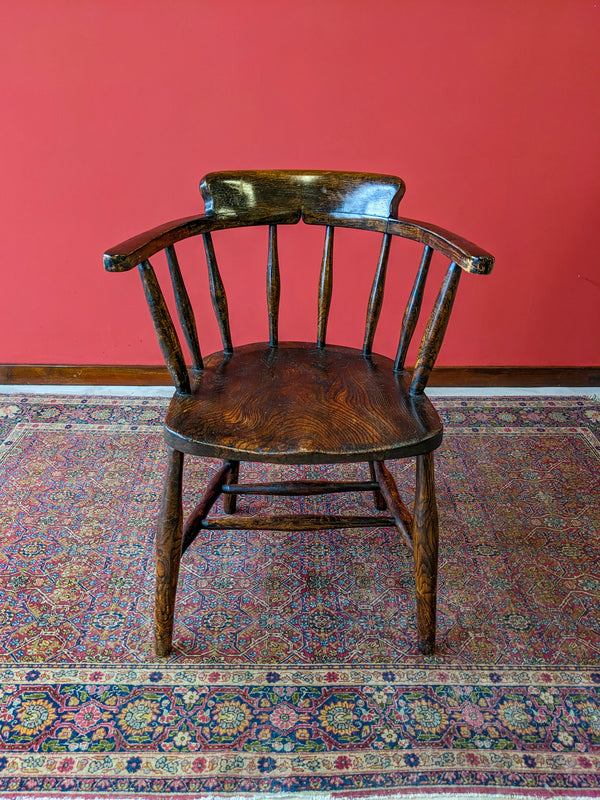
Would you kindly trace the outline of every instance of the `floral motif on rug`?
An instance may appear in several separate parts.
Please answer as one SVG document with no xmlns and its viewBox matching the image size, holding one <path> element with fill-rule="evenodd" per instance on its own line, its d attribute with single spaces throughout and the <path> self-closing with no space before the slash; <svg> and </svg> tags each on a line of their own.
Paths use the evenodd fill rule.
<svg viewBox="0 0 600 800">
<path fill-rule="evenodd" d="M 155 399 L 0 396 L 1 545 L 0 551 L 0 797 L 58 793 L 87 797 L 195 796 L 212 792 L 354 792 L 455 787 L 530 791 L 581 791 L 600 798 L 600 591 L 599 564 L 600 411 L 596 402 L 579 398 L 437 399 L 446 427 L 445 441 L 436 456 L 441 532 L 438 647 L 434 658 L 419 657 L 416 647 L 410 558 L 393 531 L 264 532 L 205 531 L 183 559 L 176 613 L 175 653 L 158 663 L 152 653 L 153 536 L 164 463 L 161 424 L 167 402 Z M 340 513 L 359 507 L 372 514 L 370 495 L 293 499 L 295 510 Z M 186 508 L 192 508 L 216 463 L 192 459 L 186 467 Z M 409 463 L 389 462 L 404 496 L 411 501 L 413 475 Z M 250 514 L 291 500 L 251 498 L 242 502 Z M 245 464 L 242 480 L 263 480 L 276 469 Z M 296 468 L 305 477 L 341 475 L 328 466 Z M 359 477 L 361 468 L 344 466 L 342 478 Z"/>
</svg>

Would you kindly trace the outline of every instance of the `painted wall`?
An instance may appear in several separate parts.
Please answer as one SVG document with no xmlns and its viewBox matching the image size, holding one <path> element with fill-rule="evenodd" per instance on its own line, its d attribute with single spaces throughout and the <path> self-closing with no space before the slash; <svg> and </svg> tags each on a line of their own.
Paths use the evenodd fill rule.
<svg viewBox="0 0 600 800">
<path fill-rule="evenodd" d="M 309 0 L 299 3 L 272 0 L 23 0 L 2 3 L 0 14 L 2 146 L 1 223 L 3 260 L 0 363 L 161 363 L 136 274 L 108 275 L 101 268 L 103 249 L 162 221 L 199 212 L 198 180 L 206 171 L 242 168 L 310 168 L 378 171 L 400 174 L 409 185 L 400 213 L 437 222 L 481 244 L 497 256 L 497 267 L 490 278 L 464 277 L 440 365 L 596 365 L 600 363 L 600 274 L 597 244 L 600 162 L 600 5 L 592 0 Z M 237 232 L 216 242 L 234 313 L 233 331 L 239 341 L 265 337 L 265 320 L 253 326 L 247 303 L 264 292 L 265 232 Z M 331 337 L 359 339 L 378 241 L 364 244 L 350 231 L 340 243 Z M 316 278 L 322 232 L 312 229 L 298 251 L 296 230 L 282 236 L 282 265 L 295 267 L 283 286 L 284 336 L 314 336 Z M 377 349 L 390 353 L 396 348 L 398 307 L 391 300 L 386 305 Z M 391 287 L 405 293 L 404 260 L 395 260 Z M 216 327 L 207 321 L 204 351 L 217 347 Z M 187 249 L 198 264 L 197 289 L 206 284 L 196 243 Z M 358 301 L 351 300 L 355 286 L 364 291 Z M 200 323 L 209 316 L 200 304 Z"/>
</svg>

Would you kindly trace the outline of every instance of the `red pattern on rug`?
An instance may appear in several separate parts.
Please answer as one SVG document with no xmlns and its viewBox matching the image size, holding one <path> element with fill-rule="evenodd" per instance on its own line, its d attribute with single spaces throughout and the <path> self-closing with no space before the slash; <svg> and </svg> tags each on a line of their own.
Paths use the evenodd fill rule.
<svg viewBox="0 0 600 800">
<path fill-rule="evenodd" d="M 389 790 L 405 787 L 494 787 L 508 789 L 600 790 L 600 597 L 599 562 L 600 410 L 590 399 L 507 398 L 436 401 L 447 427 L 445 442 L 436 457 L 441 530 L 438 648 L 433 659 L 417 653 L 411 563 L 402 541 L 390 530 L 308 532 L 206 531 L 184 557 L 176 610 L 175 653 L 167 662 L 156 662 L 152 653 L 152 545 L 164 460 L 161 425 L 166 403 L 156 399 L 23 397 L 0 397 L 2 492 L 0 562 L 0 790 L 15 795 L 44 791 L 87 796 L 171 794 L 189 797 L 206 792 Z M 370 494 L 293 499 L 248 498 L 239 504 L 249 513 L 291 505 L 299 511 L 372 513 Z M 245 464 L 241 480 L 260 481 L 268 475 L 362 478 L 361 466 L 270 468 Z M 186 469 L 186 508 L 192 507 L 215 463 L 190 459 Z M 389 462 L 404 496 L 412 499 L 412 468 L 408 463 Z"/>
</svg>

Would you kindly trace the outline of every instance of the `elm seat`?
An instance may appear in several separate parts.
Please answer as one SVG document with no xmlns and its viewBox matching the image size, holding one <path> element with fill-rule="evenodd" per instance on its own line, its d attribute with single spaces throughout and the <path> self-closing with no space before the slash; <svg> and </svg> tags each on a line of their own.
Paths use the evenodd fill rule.
<svg viewBox="0 0 600 800">
<path fill-rule="evenodd" d="M 399 177 L 378 174 L 295 170 L 209 173 L 200 183 L 206 213 L 169 222 L 111 248 L 103 257 L 106 270 L 120 272 L 138 268 L 158 340 L 176 389 L 164 423 L 168 455 L 156 540 L 155 645 L 159 657 L 171 651 L 180 559 L 202 530 L 242 529 L 311 531 L 339 528 L 389 527 L 397 531 L 414 556 L 418 648 L 422 654 L 432 654 L 435 645 L 438 554 L 438 529 L 433 452 L 442 441 L 442 423 L 424 391 L 442 343 L 461 273 L 488 274 L 494 258 L 476 245 L 440 227 L 397 216 L 405 185 Z M 212 232 L 250 226 L 268 227 L 267 266 L 267 301 L 269 342 L 234 347 L 230 331 L 227 298 L 212 242 Z M 281 284 L 278 243 L 278 227 L 300 223 L 324 227 L 325 238 L 317 295 L 317 328 L 314 342 L 279 342 L 279 303 Z M 327 344 L 327 325 L 333 286 L 334 232 L 344 226 L 382 237 L 367 308 L 363 350 Z M 403 317 L 395 360 L 372 352 L 383 300 L 391 243 L 405 239 L 424 245 Z M 249 516 L 237 513 L 236 500 L 239 495 L 303 496 L 356 491 L 372 493 L 377 515 L 316 515 L 304 514 Z M 176 243 L 194 236 L 203 236 L 210 293 L 224 350 L 202 358 L 195 317 L 175 248 Z M 242 483 L 239 468 L 245 462 L 303 464 L 367 462 L 371 480 L 337 481 L 302 480 L 261 483 Z M 184 523 L 182 507 L 183 454 L 224 459 L 198 504 Z M 434 250 L 450 262 L 426 324 L 413 370 L 404 364 L 418 321 Z M 385 460 L 415 457 L 415 496 L 412 512 L 405 506 Z M 165 250 L 179 327 L 178 332 L 150 258 Z M 219 496 L 223 496 L 225 516 L 210 515 Z M 179 335 L 186 339 L 191 368 L 187 366 Z"/>
<path fill-rule="evenodd" d="M 312 344 L 297 342 L 283 342 L 272 348 L 267 343 L 247 345 L 236 349 L 232 355 L 216 353 L 205 359 L 203 372 L 194 383 L 190 395 L 175 394 L 165 420 L 165 437 L 170 446 L 188 454 L 244 461 L 301 464 L 396 459 L 435 449 L 442 440 L 442 423 L 426 395 L 410 396 L 408 375 L 393 372 L 393 360 L 377 355 L 367 357 L 359 350 L 338 346 L 319 348 Z M 264 417 L 269 417 L 269 426 L 264 424 Z"/>
</svg>

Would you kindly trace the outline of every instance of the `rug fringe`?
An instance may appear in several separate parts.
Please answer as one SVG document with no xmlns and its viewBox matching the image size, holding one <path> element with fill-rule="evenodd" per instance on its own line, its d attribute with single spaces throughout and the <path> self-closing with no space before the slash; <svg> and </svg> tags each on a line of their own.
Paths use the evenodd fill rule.
<svg viewBox="0 0 600 800">
<path fill-rule="evenodd" d="M 586 793 L 575 793 L 541 789 L 525 794 L 512 791 L 499 792 L 493 789 L 474 792 L 458 788 L 451 791 L 440 791 L 428 789 L 421 791 L 395 789 L 388 792 L 372 793 L 368 791 L 360 792 L 288 792 L 279 793 L 211 794 L 151 794 L 135 795 L 135 800 L 192 800 L 600 800 L 600 792 L 593 790 Z M 63 798 L 70 800 L 132 800 L 132 795 L 88 794 L 55 793 L 42 795 L 35 793 L 8 794 L 0 792 L 0 800 L 59 800 Z"/>
</svg>

